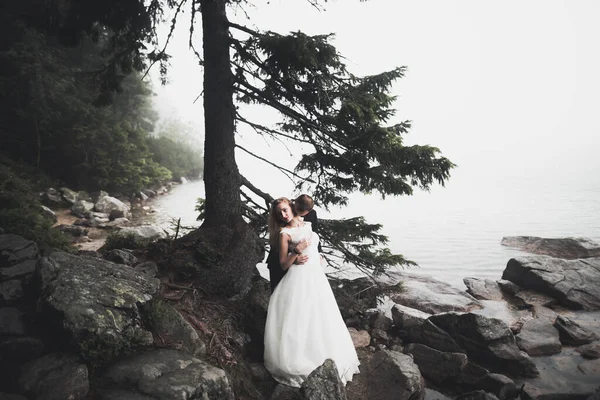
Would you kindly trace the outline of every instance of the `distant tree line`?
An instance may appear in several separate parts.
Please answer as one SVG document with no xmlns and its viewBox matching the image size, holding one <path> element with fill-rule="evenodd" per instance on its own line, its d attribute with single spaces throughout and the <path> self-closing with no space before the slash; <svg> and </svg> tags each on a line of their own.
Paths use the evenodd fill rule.
<svg viewBox="0 0 600 400">
<path fill-rule="evenodd" d="M 112 50 L 114 37 L 109 29 L 97 23 L 93 30 L 82 33 L 76 42 L 68 44 L 68 36 L 58 36 L 53 30 L 51 12 L 46 12 L 42 1 L 24 0 L 3 5 L 0 28 L 0 61 L 3 66 L 0 73 L 0 149 L 12 159 L 34 167 L 78 189 L 118 191 L 128 195 L 142 188 L 160 184 L 171 179 L 200 176 L 202 169 L 201 149 L 192 147 L 176 129 L 186 127 L 173 120 L 157 129 L 158 114 L 152 106 L 152 87 L 133 66 L 122 66 L 119 70 L 106 68 L 107 61 L 113 56 Z M 106 74 L 119 75 L 119 88 L 106 88 Z"/>
</svg>

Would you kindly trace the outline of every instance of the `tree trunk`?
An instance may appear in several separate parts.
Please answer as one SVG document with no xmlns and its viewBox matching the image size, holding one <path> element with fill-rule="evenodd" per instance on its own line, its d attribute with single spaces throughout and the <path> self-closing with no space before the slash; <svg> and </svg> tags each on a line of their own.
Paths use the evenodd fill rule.
<svg viewBox="0 0 600 400">
<path fill-rule="evenodd" d="M 233 87 L 233 76 L 230 65 L 229 28 L 226 13 L 226 0 L 201 0 L 201 7 L 203 30 L 204 84 L 205 147 L 204 151 L 205 211 L 205 220 L 202 227 L 212 227 L 224 225 L 236 225 L 243 221 L 241 215 L 242 205 L 239 192 L 241 181 L 235 158 Z"/>
</svg>

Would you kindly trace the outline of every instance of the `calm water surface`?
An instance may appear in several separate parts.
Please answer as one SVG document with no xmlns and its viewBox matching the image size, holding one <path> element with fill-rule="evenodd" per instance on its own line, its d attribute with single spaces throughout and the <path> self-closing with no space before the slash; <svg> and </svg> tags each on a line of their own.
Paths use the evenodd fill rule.
<svg viewBox="0 0 600 400">
<path fill-rule="evenodd" d="M 600 243 L 600 185 L 583 184 L 572 182 L 546 184 L 524 179 L 508 181 L 485 184 L 459 181 L 445 188 L 437 187 L 430 192 L 417 192 L 412 196 L 382 200 L 377 196 L 354 196 L 348 208 L 327 211 L 318 209 L 320 218 L 339 218 L 364 215 L 369 222 L 381 223 L 384 227 L 382 232 L 389 237 L 391 250 L 417 262 L 420 266 L 411 268 L 411 272 L 431 276 L 449 283 L 464 290 L 463 277 L 500 279 L 508 259 L 524 253 L 499 245 L 503 236 L 528 235 L 546 237 L 588 237 Z M 172 227 L 172 219 L 180 218 L 183 226 L 199 226 L 194 209 L 197 198 L 204 195 L 203 181 L 194 181 L 176 187 L 168 194 L 151 203 L 158 213 L 152 219 L 166 228 Z"/>
</svg>

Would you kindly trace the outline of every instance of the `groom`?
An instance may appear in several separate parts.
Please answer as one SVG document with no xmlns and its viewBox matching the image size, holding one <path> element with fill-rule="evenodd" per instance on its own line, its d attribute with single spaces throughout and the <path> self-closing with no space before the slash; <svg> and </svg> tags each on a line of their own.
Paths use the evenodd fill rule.
<svg viewBox="0 0 600 400">
<path fill-rule="evenodd" d="M 293 208 L 296 215 L 302 216 L 305 222 L 310 222 L 314 232 L 317 232 L 318 228 L 318 220 L 316 211 L 314 209 L 314 202 L 312 198 L 306 194 L 302 194 L 298 198 L 294 199 L 294 203 Z M 277 248 L 271 248 L 267 258 L 267 264 L 269 271 L 271 292 L 273 292 L 287 271 L 282 269 L 279 262 L 279 252 Z M 319 251 L 321 250 L 319 243 Z"/>
</svg>

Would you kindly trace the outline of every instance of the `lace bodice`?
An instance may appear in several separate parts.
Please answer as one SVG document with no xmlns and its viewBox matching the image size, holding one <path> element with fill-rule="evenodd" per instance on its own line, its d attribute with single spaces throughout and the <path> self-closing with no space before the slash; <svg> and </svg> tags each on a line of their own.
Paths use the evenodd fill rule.
<svg viewBox="0 0 600 400">
<path fill-rule="evenodd" d="M 311 222 L 305 221 L 303 225 L 298 227 L 290 228 L 283 228 L 280 233 L 287 233 L 291 238 L 291 242 L 289 245 L 289 249 L 291 252 L 302 239 L 310 240 L 310 246 L 305 249 L 302 253 L 306 253 L 312 250 L 316 251 L 318 247 L 319 237 L 316 233 L 312 231 Z"/>
</svg>

